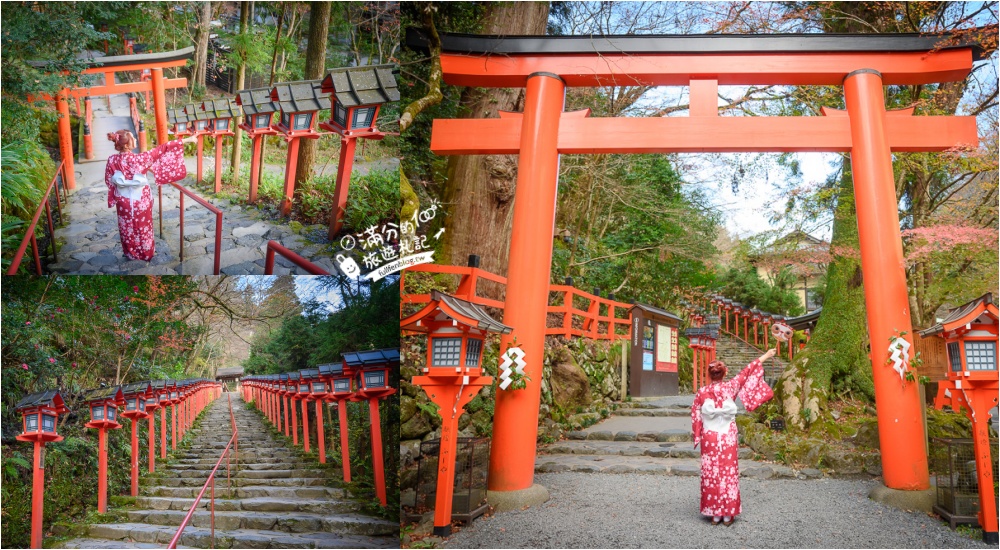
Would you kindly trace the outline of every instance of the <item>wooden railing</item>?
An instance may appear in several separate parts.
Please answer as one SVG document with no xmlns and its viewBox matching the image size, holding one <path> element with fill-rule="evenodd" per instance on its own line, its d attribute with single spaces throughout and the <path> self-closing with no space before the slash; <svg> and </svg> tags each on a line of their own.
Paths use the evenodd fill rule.
<svg viewBox="0 0 1000 550">
<path fill-rule="evenodd" d="M 633 306 L 581 291 L 569 285 L 549 285 L 549 303 L 546 312 L 549 319 L 561 319 L 561 326 L 546 327 L 546 335 L 559 335 L 567 338 L 578 337 L 613 340 L 628 338 L 631 319 L 629 310 Z M 479 295 L 480 288 L 479 284 L 483 279 L 506 287 L 507 279 L 479 268 L 428 264 L 409 267 L 400 274 L 400 314 L 403 318 L 403 308 L 410 304 L 425 304 L 430 302 L 430 293 L 406 293 L 406 274 L 425 273 L 447 274 L 461 276 L 456 290 L 450 294 L 469 302 L 503 311 L 505 306 L 503 301 Z M 576 306 L 582 301 L 587 302 L 581 307 Z M 574 328 L 578 321 L 581 328 Z"/>
<path fill-rule="evenodd" d="M 231 495 L 231 463 L 230 459 L 233 455 L 230 451 L 235 451 L 235 460 L 238 468 L 238 429 L 236 424 L 231 402 L 231 394 L 227 393 L 231 423 L 233 433 L 231 438 L 202 488 L 169 544 L 167 549 L 175 549 L 184 530 L 190 521 L 206 491 L 211 489 L 210 498 L 210 522 L 212 545 L 213 549 L 215 539 L 214 535 L 215 489 L 215 476 L 223 460 L 226 459 L 227 469 L 227 488 Z"/>
<path fill-rule="evenodd" d="M 275 253 L 279 254 L 299 267 L 313 275 L 330 275 L 330 273 L 309 261 L 300 255 L 283 246 L 276 241 L 270 240 L 267 244 L 264 273 L 266 275 L 272 275 L 273 273 L 275 258 Z"/>
<path fill-rule="evenodd" d="M 213 275 L 220 275 L 221 253 L 221 244 L 223 228 L 223 212 L 218 208 L 180 184 L 175 182 L 164 184 L 172 186 L 180 191 L 179 204 L 180 211 L 179 222 L 179 258 L 183 263 L 184 255 L 184 213 L 185 209 L 184 200 L 186 195 L 216 215 L 214 264 Z M 163 238 L 163 185 L 158 185 L 159 225 L 160 237 Z"/>
<path fill-rule="evenodd" d="M 68 199 L 68 192 L 65 186 L 60 184 L 64 180 L 65 160 L 59 164 L 55 173 L 42 198 L 7 271 L 6 275 L 16 275 L 29 243 L 31 243 L 36 275 L 43 275 L 36 233 L 36 229 L 43 207 L 46 212 L 49 238 L 51 246 L 52 262 L 58 261 L 57 256 L 51 205 L 49 198 L 54 187 L 56 191 L 55 196 L 60 222 L 62 218 L 61 202 Z M 62 191 L 62 199 L 59 192 Z"/>
</svg>

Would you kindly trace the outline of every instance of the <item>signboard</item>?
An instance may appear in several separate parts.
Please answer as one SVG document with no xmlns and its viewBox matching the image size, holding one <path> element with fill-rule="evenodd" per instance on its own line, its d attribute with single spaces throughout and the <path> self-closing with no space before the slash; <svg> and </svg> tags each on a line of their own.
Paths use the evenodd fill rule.
<svg viewBox="0 0 1000 550">
<path fill-rule="evenodd" d="M 643 360 L 642 369 L 645 371 L 653 371 L 653 353 L 650 351 L 643 351 Z"/>
<path fill-rule="evenodd" d="M 663 325 L 657 325 L 656 344 L 656 362 L 655 369 L 659 372 L 677 372 L 678 342 L 678 329 Z"/>
</svg>

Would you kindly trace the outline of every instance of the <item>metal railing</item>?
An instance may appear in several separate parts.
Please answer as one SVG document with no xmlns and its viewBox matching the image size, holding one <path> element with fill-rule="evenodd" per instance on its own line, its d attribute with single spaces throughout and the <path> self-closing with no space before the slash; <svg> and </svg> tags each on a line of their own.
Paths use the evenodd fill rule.
<svg viewBox="0 0 1000 550">
<path fill-rule="evenodd" d="M 185 209 L 184 200 L 185 195 L 190 197 L 196 202 L 216 215 L 214 267 L 213 274 L 220 275 L 221 253 L 221 245 L 223 226 L 223 211 L 213 205 L 201 197 L 176 182 L 172 182 L 164 185 L 171 185 L 180 191 L 179 204 L 180 211 L 179 222 L 179 258 L 182 263 L 184 259 L 184 213 Z M 163 200 L 162 185 L 158 185 L 159 225 L 160 237 L 163 238 Z"/>
<path fill-rule="evenodd" d="M 574 336 L 602 340 L 628 339 L 631 317 L 628 312 L 633 306 L 585 292 L 568 285 L 549 285 L 550 303 L 554 295 L 563 297 L 560 305 L 549 304 L 546 311 L 548 315 L 557 315 L 561 320 L 561 326 L 546 327 L 546 335 L 560 335 L 569 338 Z M 467 267 L 432 264 L 422 264 L 408 268 L 401 273 L 400 313 L 403 318 L 403 307 L 409 304 L 425 304 L 430 302 L 430 294 L 408 294 L 405 290 L 406 275 L 414 273 L 433 273 L 459 275 L 461 280 L 454 295 L 459 298 L 476 304 L 503 310 L 505 302 L 478 295 L 478 283 L 482 279 L 506 286 L 506 278 L 475 267 Z M 586 310 L 576 307 L 577 298 L 589 301 Z M 574 320 L 582 320 L 582 328 L 574 328 Z"/>
<path fill-rule="evenodd" d="M 330 275 L 330 273 L 309 261 L 300 255 L 294 252 L 273 240 L 269 240 L 267 244 L 264 273 L 266 275 L 272 275 L 273 273 L 275 258 L 275 253 L 279 254 L 289 261 L 313 275 Z"/>
<path fill-rule="evenodd" d="M 210 498 L 210 509 L 211 547 L 214 548 L 214 536 L 215 488 L 215 476 L 223 460 L 226 459 L 227 469 L 227 489 L 231 495 L 231 472 L 230 449 L 234 450 L 236 466 L 238 471 L 238 429 L 236 424 L 231 401 L 231 393 L 227 393 L 233 435 L 230 440 L 202 488 L 169 544 L 167 549 L 175 549 L 184 530 L 190 521 L 206 491 L 211 489 Z"/>
<path fill-rule="evenodd" d="M 6 275 L 16 275 L 29 243 L 31 244 L 36 274 L 40 276 L 43 274 L 36 234 L 36 227 L 43 208 L 46 212 L 53 263 L 58 261 L 57 256 L 51 205 L 49 198 L 54 186 L 56 190 L 56 203 L 61 223 L 63 219 L 61 205 L 62 200 L 68 200 L 68 190 L 60 182 L 64 181 L 65 160 L 58 165 L 56 172 L 46 190 L 27 229 L 24 237 L 14 256 Z M 64 195 L 60 199 L 60 190 Z"/>
</svg>

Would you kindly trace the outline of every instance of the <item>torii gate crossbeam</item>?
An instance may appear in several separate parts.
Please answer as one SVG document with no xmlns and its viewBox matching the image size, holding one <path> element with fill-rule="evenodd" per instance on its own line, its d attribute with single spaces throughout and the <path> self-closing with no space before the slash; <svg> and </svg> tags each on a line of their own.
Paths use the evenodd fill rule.
<svg viewBox="0 0 1000 550">
<path fill-rule="evenodd" d="M 501 338 L 501 350 L 516 342 L 524 352 L 530 381 L 524 390 L 498 392 L 489 478 L 490 491 L 513 492 L 532 488 L 544 349 L 545 307 L 550 277 L 552 242 L 537 235 L 550 235 L 554 224 L 559 154 L 778 151 L 834 151 L 851 153 L 885 485 L 893 489 L 922 490 L 930 486 L 917 385 L 900 381 L 896 372 L 885 366 L 889 339 L 901 333 L 913 344 L 896 199 L 892 175 L 891 151 L 935 151 L 976 146 L 978 139 L 974 117 L 914 117 L 911 110 L 885 111 L 883 85 L 926 84 L 964 79 L 984 53 L 977 44 L 917 35 L 814 35 L 607 37 L 492 37 L 443 34 L 441 61 L 445 83 L 465 86 L 526 88 L 523 114 L 503 113 L 498 120 L 434 120 L 430 148 L 437 154 L 519 154 L 504 322 L 514 330 Z M 585 113 L 563 113 L 566 86 L 690 85 L 690 116 L 661 118 L 587 118 Z M 821 117 L 719 117 L 718 85 L 843 85 L 847 111 L 826 110 Z M 412 34 L 407 40 L 418 48 L 426 41 Z"/>
</svg>

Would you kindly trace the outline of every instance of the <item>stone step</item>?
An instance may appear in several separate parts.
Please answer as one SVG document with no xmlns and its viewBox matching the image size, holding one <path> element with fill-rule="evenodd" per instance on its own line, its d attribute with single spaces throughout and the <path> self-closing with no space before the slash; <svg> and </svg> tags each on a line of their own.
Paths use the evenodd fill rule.
<svg viewBox="0 0 1000 550">
<path fill-rule="evenodd" d="M 241 469 L 237 472 L 231 472 L 230 475 L 235 479 L 309 478 L 320 477 L 325 477 L 326 471 L 317 469 Z M 164 470 L 166 476 L 171 477 L 179 476 L 188 477 L 195 477 L 205 481 L 211 472 L 210 468 L 194 470 L 168 468 Z M 216 477 L 226 474 L 225 463 L 216 471 Z"/>
<path fill-rule="evenodd" d="M 264 497 L 237 499 L 219 498 L 225 491 L 220 493 L 217 486 L 215 505 L 215 511 L 276 511 L 322 513 L 346 513 L 354 510 L 355 504 L 349 501 L 326 498 L 288 498 Z M 194 498 L 150 497 L 141 496 L 136 498 L 136 506 L 154 510 L 189 510 L 194 502 Z M 197 507 L 203 510 L 209 509 L 210 499 L 204 496 Z"/>
<path fill-rule="evenodd" d="M 344 548 L 399 548 L 398 537 L 345 536 L 333 533 L 278 533 L 270 531 L 244 529 L 224 531 L 216 528 L 214 542 L 209 528 L 187 526 L 179 540 L 179 544 L 199 548 L 323 548 L 331 549 Z M 162 546 L 168 544 L 176 533 L 176 526 L 152 525 L 137 523 L 91 524 L 89 537 L 119 541 L 127 540 L 142 543 L 157 543 Z"/>
<path fill-rule="evenodd" d="M 343 489 L 321 486 L 299 487 L 284 487 L 257 485 L 235 486 L 233 496 L 240 499 L 247 498 L 343 498 L 345 494 Z M 180 487 L 156 486 L 149 488 L 148 494 L 152 496 L 179 498 L 194 498 L 199 493 L 201 486 L 193 487 Z M 224 495 L 228 497 L 228 492 L 224 487 L 216 484 L 217 496 Z"/>
<path fill-rule="evenodd" d="M 688 442 L 693 440 L 689 429 L 672 429 L 657 431 L 645 431 L 639 432 L 628 430 L 615 431 L 601 430 L 599 425 L 596 429 L 585 431 L 574 431 L 567 434 L 569 440 L 610 441 L 627 441 L 654 442 Z"/>
<path fill-rule="evenodd" d="M 242 478 L 236 477 L 231 480 L 232 485 L 241 486 L 261 485 L 289 487 L 321 486 L 326 484 L 326 477 L 302 477 L 268 478 L 263 479 L 251 478 Z M 199 478 L 195 477 L 167 477 L 157 480 L 158 484 L 171 487 L 199 487 L 203 486 L 208 476 Z M 218 489 L 220 483 L 225 483 L 224 476 L 220 481 L 217 477 L 216 485 Z"/>
<path fill-rule="evenodd" d="M 301 462 L 292 463 L 286 462 L 271 462 L 267 463 L 255 462 L 248 463 L 241 459 L 239 462 L 240 469 L 255 470 L 272 470 L 295 469 L 308 469 L 316 464 L 315 463 Z M 182 470 L 187 471 L 204 469 L 208 467 L 214 467 L 216 461 L 205 460 L 198 463 L 171 463 L 167 471 L 176 470 Z M 225 462 L 219 467 L 224 468 Z M 231 462 L 235 466 L 235 460 Z"/>
<path fill-rule="evenodd" d="M 681 408 L 621 408 L 610 413 L 614 416 L 635 416 L 678 417 L 690 416 L 691 413 L 690 408 L 685 409 Z"/>
<path fill-rule="evenodd" d="M 685 476 L 700 476 L 700 458 L 656 458 L 645 456 L 570 455 L 565 454 L 536 456 L 535 473 L 576 472 L 614 474 L 639 474 Z M 804 479 L 811 476 L 823 476 L 818 470 L 804 470 L 800 472 L 787 466 L 748 460 L 740 460 L 740 476 L 761 479 L 780 478 L 793 478 Z"/>
<path fill-rule="evenodd" d="M 162 549 L 164 544 L 152 543 L 134 542 L 92 538 L 75 538 L 57 545 L 58 548 L 85 549 Z M 191 547 L 178 544 L 176 548 L 181 549 L 187 549 Z"/>
<path fill-rule="evenodd" d="M 700 459 L 700 449 L 694 448 L 691 442 L 670 442 L 666 443 L 629 441 L 622 442 L 593 440 L 585 441 L 562 441 L 539 448 L 539 452 L 549 455 L 599 455 L 622 456 L 646 456 L 656 458 L 689 458 Z M 738 451 L 738 458 L 743 459 L 749 459 L 754 455 L 752 449 L 742 446 Z"/>
<path fill-rule="evenodd" d="M 338 514 L 298 512 L 248 511 L 221 511 L 216 509 L 214 516 L 215 529 L 226 531 L 246 529 L 287 533 L 322 532 L 334 532 L 354 535 L 383 536 L 398 533 L 399 525 L 390 521 L 357 514 Z M 179 526 L 188 513 L 183 510 L 135 510 L 127 512 L 129 520 L 136 523 L 159 525 Z M 195 511 L 189 525 L 206 528 L 211 527 L 212 515 L 207 511 Z"/>
</svg>

